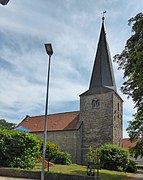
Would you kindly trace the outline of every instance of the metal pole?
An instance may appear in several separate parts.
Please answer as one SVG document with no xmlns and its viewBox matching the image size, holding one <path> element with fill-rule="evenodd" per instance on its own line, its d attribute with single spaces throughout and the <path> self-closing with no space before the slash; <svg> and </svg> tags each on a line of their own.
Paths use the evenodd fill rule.
<svg viewBox="0 0 143 180">
<path fill-rule="evenodd" d="M 49 85 L 50 71 L 51 57 L 51 55 L 49 55 L 48 71 L 47 82 L 47 86 L 46 99 L 45 114 L 44 129 L 43 145 L 43 151 L 42 164 L 41 179 L 42 180 L 44 180 L 44 174 L 45 164 L 44 161 L 45 163 L 46 148 L 47 133 L 47 125 L 48 119 L 47 115 L 48 109 L 48 99 L 49 89 Z"/>
</svg>

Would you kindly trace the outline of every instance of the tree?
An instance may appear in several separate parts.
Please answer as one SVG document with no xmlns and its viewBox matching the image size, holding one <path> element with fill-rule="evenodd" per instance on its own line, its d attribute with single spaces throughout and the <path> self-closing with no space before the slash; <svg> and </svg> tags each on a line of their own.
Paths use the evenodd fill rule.
<svg viewBox="0 0 143 180">
<path fill-rule="evenodd" d="M 15 128 L 16 124 L 7 122 L 5 119 L 0 119 L 0 129 L 5 129 L 10 130 Z"/>
<path fill-rule="evenodd" d="M 128 20 L 130 27 L 132 24 L 132 33 L 131 37 L 127 40 L 125 47 L 121 54 L 119 54 L 115 55 L 114 59 L 118 64 L 120 69 L 124 70 L 124 78 L 126 78 L 121 88 L 122 92 L 132 98 L 135 104 L 135 106 L 137 110 L 136 114 L 134 114 L 134 120 L 129 122 L 129 127 L 127 128 L 130 138 L 131 141 L 136 141 L 139 137 L 143 138 L 143 12 Z M 134 152 L 136 155 L 136 157 L 140 155 L 143 156 L 143 139 L 134 147 Z"/>
</svg>

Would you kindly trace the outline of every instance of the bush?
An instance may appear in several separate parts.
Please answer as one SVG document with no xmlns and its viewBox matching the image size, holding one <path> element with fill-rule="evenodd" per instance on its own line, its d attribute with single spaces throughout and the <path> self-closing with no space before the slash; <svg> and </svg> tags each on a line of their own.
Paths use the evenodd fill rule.
<svg viewBox="0 0 143 180">
<path fill-rule="evenodd" d="M 129 159 L 129 161 L 126 171 L 129 172 L 133 173 L 137 171 L 137 167 L 135 162 L 133 160 Z"/>
<path fill-rule="evenodd" d="M 95 162 L 96 157 L 93 155 L 95 155 L 93 150 L 91 146 L 90 145 L 89 149 L 86 159 L 86 160 L 88 164 L 91 163 Z"/>
<path fill-rule="evenodd" d="M 46 152 L 45 159 L 48 161 L 50 161 L 57 164 L 68 165 L 72 163 L 71 156 L 68 152 L 61 152 L 56 144 L 52 143 L 48 141 L 46 143 Z M 43 148 L 43 144 L 41 147 L 41 153 L 42 155 Z"/>
<path fill-rule="evenodd" d="M 70 165 L 72 163 L 71 156 L 69 153 L 65 152 L 61 152 L 59 151 L 56 157 L 54 162 L 56 163 L 54 164 Z"/>
<path fill-rule="evenodd" d="M 102 164 L 102 168 L 104 168 L 110 170 L 122 171 L 126 171 L 127 165 L 128 167 L 129 159 L 129 155 L 128 151 L 118 146 L 110 144 L 104 144 L 106 145 L 102 145 L 99 149 L 99 153 L 100 163 Z"/>
<path fill-rule="evenodd" d="M 89 147 L 89 150 L 86 158 L 87 164 L 89 164 L 100 163 L 99 150 L 99 148 L 97 148 L 93 150 L 92 147 Z"/>
<path fill-rule="evenodd" d="M 0 162 L 0 166 L 3 167 L 16 167 L 26 169 L 33 168 L 35 165 L 39 156 L 40 152 L 40 142 L 35 135 L 34 135 L 20 131 L 8 130 L 0 130 L 0 155 L 1 153 Z"/>
<path fill-rule="evenodd" d="M 49 142 L 47 142 L 46 145 L 46 160 L 50 161 L 54 161 L 54 160 L 56 157 L 59 151 L 59 149 L 57 145 L 53 143 Z"/>
</svg>

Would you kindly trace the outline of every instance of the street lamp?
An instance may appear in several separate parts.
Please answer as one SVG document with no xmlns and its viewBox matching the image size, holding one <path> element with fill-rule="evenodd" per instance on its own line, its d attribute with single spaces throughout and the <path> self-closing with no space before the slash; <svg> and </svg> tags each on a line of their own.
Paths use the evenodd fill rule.
<svg viewBox="0 0 143 180">
<path fill-rule="evenodd" d="M 44 180 L 44 176 L 45 162 L 44 164 L 45 160 L 46 148 L 47 132 L 47 123 L 48 119 L 47 115 L 48 109 L 48 102 L 49 86 L 50 71 L 51 57 L 53 53 L 52 45 L 49 43 L 50 44 L 45 44 L 45 48 L 47 53 L 49 57 L 48 69 L 47 82 L 47 86 L 46 99 L 45 114 L 44 126 L 44 130 L 43 145 L 43 150 L 42 165 L 41 180 Z M 49 162 L 48 164 L 48 172 L 49 170 Z"/>
<path fill-rule="evenodd" d="M 0 0 L 0 4 L 5 5 L 10 1 L 8 0 Z"/>
</svg>

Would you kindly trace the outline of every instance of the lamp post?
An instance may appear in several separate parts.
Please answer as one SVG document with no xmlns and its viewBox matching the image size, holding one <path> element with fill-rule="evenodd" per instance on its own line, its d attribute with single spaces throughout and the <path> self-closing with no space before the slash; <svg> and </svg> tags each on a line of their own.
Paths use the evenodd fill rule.
<svg viewBox="0 0 143 180">
<path fill-rule="evenodd" d="M 8 0 L 0 0 L 0 4 L 5 5 L 10 1 Z"/>
<path fill-rule="evenodd" d="M 42 165 L 41 180 L 44 180 L 44 176 L 45 162 L 44 164 L 45 160 L 46 148 L 47 132 L 47 123 L 48 119 L 47 115 L 48 109 L 48 102 L 49 86 L 50 71 L 51 57 L 53 53 L 52 45 L 49 43 L 50 44 L 45 44 L 45 48 L 47 53 L 49 57 L 48 69 L 47 82 L 47 86 L 46 99 L 45 114 L 44 126 L 44 130 L 43 145 L 43 150 Z M 48 171 L 49 169 L 49 163 L 48 165 Z"/>
</svg>

